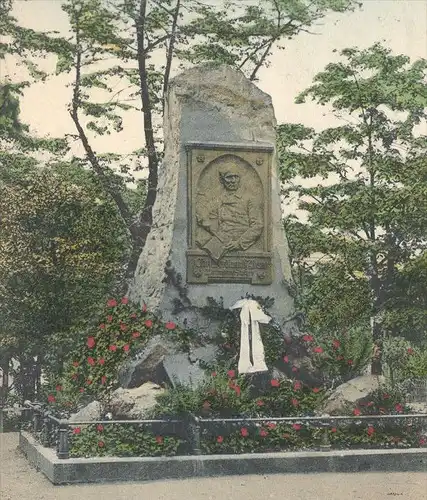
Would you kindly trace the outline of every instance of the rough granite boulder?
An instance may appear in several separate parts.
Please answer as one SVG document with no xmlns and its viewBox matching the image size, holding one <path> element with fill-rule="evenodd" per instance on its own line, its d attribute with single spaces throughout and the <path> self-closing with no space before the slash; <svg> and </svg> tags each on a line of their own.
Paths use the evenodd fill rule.
<svg viewBox="0 0 427 500">
<path fill-rule="evenodd" d="M 69 422 L 88 421 L 94 421 L 101 420 L 102 414 L 103 409 L 101 403 L 95 400 L 93 401 L 76 413 L 72 414 L 69 418 Z"/>
<path fill-rule="evenodd" d="M 112 415 L 113 419 L 123 420 L 124 419 L 143 419 L 148 411 L 154 407 L 156 403 L 156 397 L 164 392 L 164 389 L 158 385 L 150 382 L 147 382 L 139 387 L 131 389 L 125 389 L 121 388 L 117 389 L 113 392 L 109 401 L 105 406 L 105 411 L 110 412 Z"/>
<path fill-rule="evenodd" d="M 164 383 L 167 379 L 163 366 L 163 360 L 168 355 L 176 352 L 177 348 L 173 343 L 158 335 L 150 339 L 142 351 L 138 354 L 136 359 L 132 359 L 126 362 L 120 367 L 118 375 L 118 380 L 122 388 L 129 389 L 138 387 L 147 382 L 151 382 L 159 384 Z"/>
<path fill-rule="evenodd" d="M 351 380 L 337 387 L 322 406 L 321 413 L 325 413 L 330 415 L 338 413 L 348 405 L 355 405 L 359 402 L 365 400 L 368 396 L 385 385 L 386 380 L 384 376 L 366 375 L 362 375 Z"/>
<path fill-rule="evenodd" d="M 276 140 L 276 121 L 270 96 L 259 89 L 240 72 L 226 65 L 205 64 L 188 70 L 171 80 L 164 115 L 164 134 L 165 150 L 163 162 L 159 169 L 159 179 L 157 196 L 153 209 L 153 223 L 144 248 L 140 256 L 133 283 L 130 287 L 129 298 L 138 303 L 145 302 L 150 310 L 162 316 L 164 320 L 172 320 L 179 325 L 212 335 L 218 324 L 199 313 L 207 304 L 207 298 L 223 298 L 224 307 L 229 308 L 238 300 L 248 294 L 274 298 L 275 302 L 269 313 L 284 331 L 293 331 L 297 328 L 291 319 L 294 314 L 294 303 L 289 291 L 292 280 L 288 244 L 284 233 L 275 146 Z M 271 201 L 271 214 L 267 219 L 271 227 L 271 260 L 273 281 L 269 284 L 253 284 L 245 282 L 210 282 L 201 284 L 187 283 L 187 254 L 190 222 L 188 217 L 189 203 L 187 149 L 190 143 L 229 151 L 244 148 L 271 148 L 271 173 L 268 186 L 268 190 Z M 184 307 L 177 308 L 177 303 Z"/>
<path fill-rule="evenodd" d="M 168 384 L 173 386 L 180 385 L 185 385 L 194 387 L 203 382 L 206 375 L 202 365 L 204 363 L 213 364 L 218 349 L 212 345 L 203 346 L 192 349 L 190 353 L 180 352 L 175 344 L 167 340 L 161 336 L 157 336 L 152 338 L 141 352 L 137 355 L 136 359 L 128 360 L 119 370 L 118 379 L 122 388 L 129 389 L 138 387 L 147 382 L 152 382 L 158 384 Z"/>
</svg>

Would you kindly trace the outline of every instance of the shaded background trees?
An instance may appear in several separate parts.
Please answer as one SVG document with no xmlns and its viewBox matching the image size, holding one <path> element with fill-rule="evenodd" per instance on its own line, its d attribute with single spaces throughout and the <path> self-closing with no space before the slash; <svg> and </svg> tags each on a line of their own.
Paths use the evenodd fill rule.
<svg viewBox="0 0 427 500">
<path fill-rule="evenodd" d="M 372 366 L 373 373 L 382 372 L 379 355 L 384 336 L 403 336 L 412 340 L 425 341 L 426 332 L 425 287 L 425 258 L 427 226 L 427 166 L 425 160 L 427 143 L 425 135 L 427 92 L 426 80 L 427 60 L 411 61 L 405 55 L 394 55 L 386 48 L 377 44 L 365 51 L 352 48 L 342 51 L 342 62 L 330 64 L 314 80 L 314 84 L 296 99 L 303 104 L 309 97 L 321 105 L 329 104 L 344 124 L 317 132 L 300 125 L 292 124 L 279 126 L 279 139 L 282 180 L 287 183 L 286 194 L 299 198 L 298 207 L 306 213 L 308 223 L 304 223 L 294 214 L 287 218 L 286 225 L 291 242 L 297 279 L 303 290 L 301 297 L 308 314 L 309 324 L 321 330 L 343 330 L 356 323 L 371 329 L 373 339 L 377 345 L 377 353 Z M 319 257 L 314 269 L 308 269 L 304 259 L 315 252 Z M 304 187 L 303 179 L 313 179 L 311 187 Z"/>
</svg>

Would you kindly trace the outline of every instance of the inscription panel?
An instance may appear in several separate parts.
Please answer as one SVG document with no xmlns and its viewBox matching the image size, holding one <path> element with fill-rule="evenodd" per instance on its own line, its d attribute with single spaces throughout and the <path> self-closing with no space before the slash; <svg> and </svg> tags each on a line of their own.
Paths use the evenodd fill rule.
<svg viewBox="0 0 427 500">
<path fill-rule="evenodd" d="M 272 146 L 263 146 L 199 145 L 187 144 L 188 175 L 188 228 L 187 283 L 237 283 L 268 284 L 272 283 L 271 258 L 271 204 L 270 183 Z"/>
</svg>

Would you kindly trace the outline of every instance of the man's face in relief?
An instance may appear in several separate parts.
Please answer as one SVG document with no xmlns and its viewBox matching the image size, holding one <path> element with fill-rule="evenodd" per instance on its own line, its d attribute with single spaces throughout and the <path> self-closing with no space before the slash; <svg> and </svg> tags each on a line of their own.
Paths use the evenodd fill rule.
<svg viewBox="0 0 427 500">
<path fill-rule="evenodd" d="M 229 191 L 235 191 L 239 188 L 240 184 L 240 177 L 237 173 L 233 172 L 226 172 L 220 174 L 221 181 L 224 187 Z"/>
</svg>

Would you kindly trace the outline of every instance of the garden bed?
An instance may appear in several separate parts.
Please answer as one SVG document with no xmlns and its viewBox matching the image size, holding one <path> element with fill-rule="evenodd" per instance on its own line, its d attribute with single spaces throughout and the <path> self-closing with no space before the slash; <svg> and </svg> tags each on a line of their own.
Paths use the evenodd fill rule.
<svg viewBox="0 0 427 500">
<path fill-rule="evenodd" d="M 211 455 L 160 457 L 107 457 L 58 459 L 53 449 L 44 447 L 35 440 L 29 433 L 22 431 L 19 438 L 19 447 L 31 464 L 39 470 L 54 484 L 137 481 L 150 481 L 170 479 L 183 479 L 193 477 L 210 477 L 251 474 L 285 474 L 327 472 L 348 472 L 369 471 L 384 472 L 423 471 L 427 470 L 427 449 L 423 448 L 380 450 L 353 450 L 311 451 L 272 453 L 260 453 L 225 455 Z"/>
</svg>

